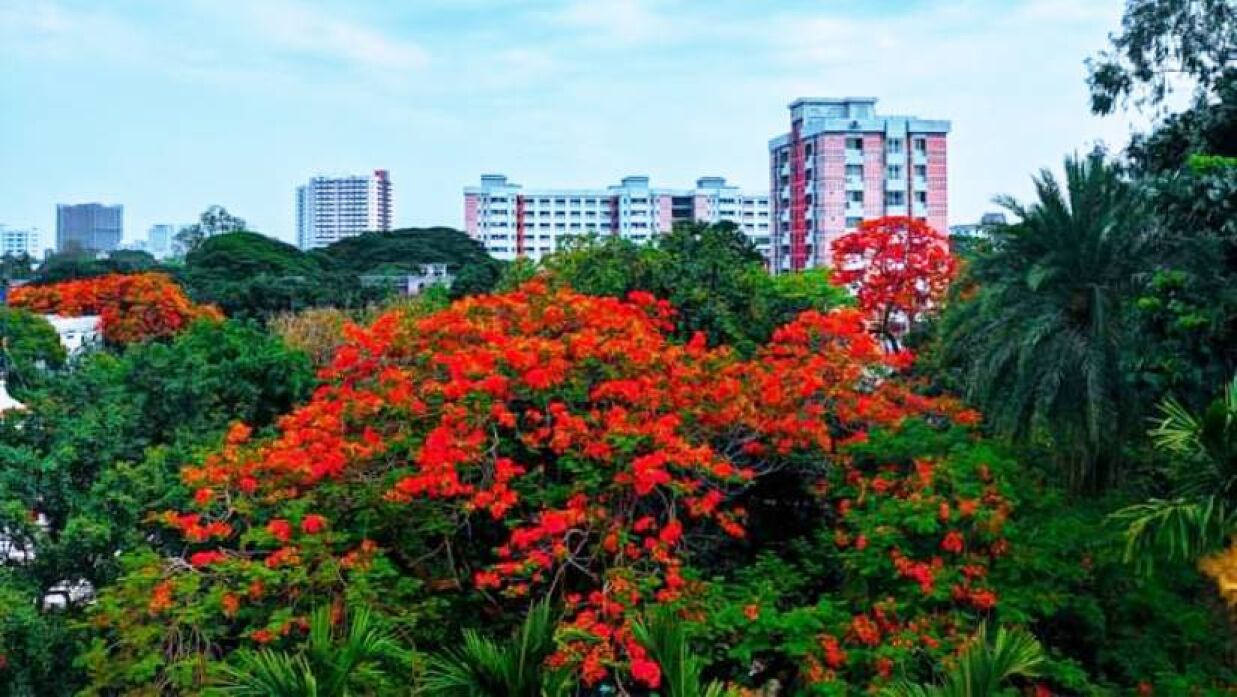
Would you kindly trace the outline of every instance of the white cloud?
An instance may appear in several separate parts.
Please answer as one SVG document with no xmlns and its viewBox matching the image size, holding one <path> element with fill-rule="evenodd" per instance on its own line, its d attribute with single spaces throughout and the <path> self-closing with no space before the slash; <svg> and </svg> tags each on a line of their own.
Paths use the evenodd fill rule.
<svg viewBox="0 0 1237 697">
<path fill-rule="evenodd" d="M 252 22 L 263 38 L 271 42 L 275 48 L 337 60 L 356 68 L 400 72 L 421 70 L 429 64 L 429 52 L 415 42 L 390 36 L 369 26 L 323 12 L 306 4 L 289 0 L 259 0 L 241 3 L 232 8 L 240 10 L 240 21 Z"/>
<path fill-rule="evenodd" d="M 667 34 L 670 29 L 670 19 L 654 10 L 644 0 L 573 0 L 552 15 L 553 22 L 569 30 L 580 31 L 609 45 L 631 45 L 648 43 Z"/>
</svg>

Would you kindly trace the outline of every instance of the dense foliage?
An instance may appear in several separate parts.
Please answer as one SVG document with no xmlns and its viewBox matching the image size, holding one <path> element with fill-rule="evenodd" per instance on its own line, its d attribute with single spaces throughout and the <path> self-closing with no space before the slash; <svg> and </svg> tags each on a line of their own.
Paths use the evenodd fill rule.
<svg viewBox="0 0 1237 697">
<path fill-rule="evenodd" d="M 8 382 L 10 387 L 19 392 L 39 384 L 48 371 L 56 371 L 65 365 L 66 353 L 54 328 L 42 317 L 23 309 L 0 306 L 0 373 Z"/>
<path fill-rule="evenodd" d="M 252 325 L 213 321 L 195 323 L 169 343 L 151 342 L 131 344 L 120 353 L 100 352 L 85 355 L 72 370 L 22 394 L 30 409 L 0 419 L 0 528 L 3 532 L 4 569 L 0 581 L 0 615 L 12 618 L 0 634 L 0 655 L 9 655 L 8 672 L 0 671 L 0 682 L 10 694 L 70 694 L 79 678 L 68 666 L 79 635 L 73 630 L 94 590 L 113 581 L 119 572 L 118 553 L 152 546 L 172 551 L 148 520 L 150 512 L 184 504 L 190 499 L 176 475 L 181 463 L 205 446 L 217 443 L 230 421 L 242 417 L 259 429 L 306 396 L 313 381 L 306 359 Z M 56 603 L 38 611 L 44 597 Z"/>
</svg>

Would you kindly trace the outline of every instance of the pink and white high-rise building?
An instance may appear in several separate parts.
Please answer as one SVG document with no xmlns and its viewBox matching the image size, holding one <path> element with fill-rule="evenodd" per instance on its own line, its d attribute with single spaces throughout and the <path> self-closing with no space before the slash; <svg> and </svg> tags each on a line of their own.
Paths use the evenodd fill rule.
<svg viewBox="0 0 1237 697">
<path fill-rule="evenodd" d="M 678 222 L 734 223 L 768 261 L 770 252 L 770 225 L 769 196 L 764 192 L 745 192 L 720 177 L 700 177 L 693 189 L 651 188 L 648 176 L 625 176 L 618 185 L 595 189 L 527 189 L 499 174 L 482 174 L 480 186 L 464 188 L 465 227 L 468 235 L 483 244 L 492 257 L 507 260 L 523 257 L 536 260 L 554 251 L 570 238 L 593 235 L 615 235 L 643 244 L 668 231 Z"/>
<path fill-rule="evenodd" d="M 859 225 L 863 220 L 887 216 L 906 216 L 923 220 L 942 232 L 947 231 L 947 137 L 951 122 L 907 116 L 883 116 L 875 113 L 876 98 L 850 97 L 842 98 L 800 98 L 790 104 L 791 130 L 769 141 L 772 215 L 771 268 L 776 272 L 832 265 L 830 246 L 834 239 Z"/>
</svg>

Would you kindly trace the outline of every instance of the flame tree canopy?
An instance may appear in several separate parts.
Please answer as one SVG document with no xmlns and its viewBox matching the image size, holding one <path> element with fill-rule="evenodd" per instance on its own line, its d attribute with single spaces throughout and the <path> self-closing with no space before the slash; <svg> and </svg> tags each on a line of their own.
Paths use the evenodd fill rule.
<svg viewBox="0 0 1237 697">
<path fill-rule="evenodd" d="M 222 315 L 213 307 L 193 304 L 171 277 L 160 273 L 142 273 L 129 275 L 115 274 L 43 285 L 25 285 L 12 289 L 9 300 L 10 305 L 45 314 L 53 314 L 72 317 L 98 314 L 104 340 L 115 345 L 170 336 L 180 331 L 195 319 L 221 319 Z"/>
<path fill-rule="evenodd" d="M 679 345 L 666 339 L 675 313 L 667 303 L 636 291 L 627 300 L 587 296 L 535 280 L 510 293 L 466 299 L 419 319 L 388 312 L 367 327 L 352 327 L 312 400 L 281 419 L 273 438 L 256 438 L 245 424 L 236 424 L 219 450 L 182 471 L 194 492 L 195 507 L 159 516 L 181 542 L 178 556 L 132 555 L 128 577 L 101 597 L 94 620 L 107 636 L 92 653 L 97 681 L 116 686 L 152 668 L 190 682 L 201 677 L 185 668 L 244 644 L 292 641 L 315 604 L 363 601 L 414 624 L 430 622 L 443 603 L 464 603 L 475 610 L 526 606 L 529 597 L 555 596 L 566 608 L 554 663 L 575 669 L 586 685 L 614 678 L 656 685 L 658 672 L 631 633 L 631 619 L 649 604 L 689 604 L 702 583 L 691 561 L 749 544 L 743 496 L 771 472 L 794 471 L 821 497 L 834 485 L 845 500 L 822 504 L 842 514 L 880 502 L 874 495 L 912 502 L 933 521 L 918 544 L 870 549 L 892 582 L 930 604 L 913 623 L 868 607 L 830 635 L 866 651 L 901 631 L 926 633 L 941 616 L 953 627 L 996 602 L 981 581 L 986 558 L 1001 551 L 999 523 L 978 525 L 982 510 L 1005 510 L 998 490 L 976 478 L 974 498 L 950 518 L 951 484 L 935 482 L 931 460 L 869 473 L 849 468 L 838 449 L 864 442 L 872 428 L 895 428 L 913 416 L 972 423 L 977 416 L 951 402 L 918 397 L 891 375 L 906 357 L 884 355 L 857 310 L 809 311 L 782 328 L 749 361 L 698 337 Z M 818 679 L 826 679 L 837 654 L 805 658 Z M 884 663 L 855 662 L 858 674 L 885 674 Z M 168 641 L 184 631 L 199 637 L 194 643 Z M 852 472 L 831 485 L 825 473 Z"/>
<path fill-rule="evenodd" d="M 939 307 L 956 273 L 957 264 L 950 252 L 948 238 L 924 222 L 908 217 L 884 217 L 862 222 L 857 229 L 836 239 L 832 248 L 836 269 L 830 279 L 837 284 L 855 286 L 857 306 L 868 314 L 878 334 L 893 343 L 905 331 L 915 327 L 929 311 Z"/>
</svg>

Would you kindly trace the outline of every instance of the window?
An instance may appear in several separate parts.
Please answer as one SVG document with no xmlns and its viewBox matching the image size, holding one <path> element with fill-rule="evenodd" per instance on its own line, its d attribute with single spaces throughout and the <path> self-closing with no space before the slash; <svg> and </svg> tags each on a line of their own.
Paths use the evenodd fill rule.
<svg viewBox="0 0 1237 697">
<path fill-rule="evenodd" d="M 913 139 L 913 148 L 916 153 L 922 154 L 926 154 L 926 138 L 922 137 L 917 137 Z"/>
<path fill-rule="evenodd" d="M 858 203 L 862 204 L 864 199 L 864 191 L 847 191 L 847 201 L 851 203 Z"/>
<path fill-rule="evenodd" d="M 863 139 L 860 137 L 847 137 L 845 143 L 846 149 L 851 150 L 863 150 Z"/>
<path fill-rule="evenodd" d="M 904 140 L 901 138 L 888 138 L 886 145 L 886 149 L 889 154 L 897 154 L 902 152 L 904 148 Z"/>
<path fill-rule="evenodd" d="M 914 174 L 915 178 L 920 179 L 926 179 L 926 165 L 919 164 L 921 165 L 914 165 Z"/>
<path fill-rule="evenodd" d="M 902 165 L 892 164 L 887 166 L 887 179 L 894 180 L 900 180 L 903 176 L 903 170 Z"/>
<path fill-rule="evenodd" d="M 845 174 L 848 177 L 857 177 L 861 178 L 863 175 L 863 165 L 855 164 L 846 165 Z"/>
<path fill-rule="evenodd" d="M 847 217 L 845 221 L 845 225 L 847 229 L 851 229 L 856 228 L 862 223 L 863 219 L 860 217 Z"/>
<path fill-rule="evenodd" d="M 905 192 L 901 191 L 890 191 L 885 193 L 885 202 L 887 206 L 905 206 Z"/>
<path fill-rule="evenodd" d="M 927 201 L 927 191 L 915 191 L 914 194 L 914 199 L 916 203 L 926 205 Z"/>
</svg>

